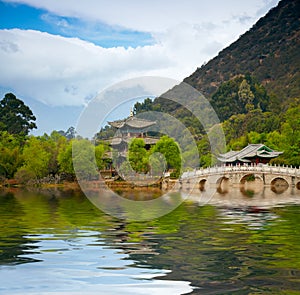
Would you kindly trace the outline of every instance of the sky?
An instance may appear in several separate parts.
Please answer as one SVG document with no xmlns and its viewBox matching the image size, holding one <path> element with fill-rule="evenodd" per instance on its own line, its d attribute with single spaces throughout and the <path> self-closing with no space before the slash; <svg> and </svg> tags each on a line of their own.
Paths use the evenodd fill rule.
<svg viewBox="0 0 300 295">
<path fill-rule="evenodd" d="M 249 1 L 231 0 L 126 0 L 87 0 L 83 1 L 73 0 L 0 0 L 0 100 L 4 97 L 5 93 L 12 92 L 29 106 L 37 118 L 38 129 L 31 133 L 36 135 L 49 134 L 54 130 L 66 130 L 71 126 L 75 126 L 82 111 L 95 96 L 104 89 L 121 81 L 137 77 L 150 76 L 166 77 L 180 81 L 194 72 L 197 68 L 214 57 L 223 49 L 232 43 L 255 24 L 257 20 L 278 4 L 279 0 L 253 0 Z M 121 119 L 129 115 L 122 110 L 118 115 Z"/>
</svg>

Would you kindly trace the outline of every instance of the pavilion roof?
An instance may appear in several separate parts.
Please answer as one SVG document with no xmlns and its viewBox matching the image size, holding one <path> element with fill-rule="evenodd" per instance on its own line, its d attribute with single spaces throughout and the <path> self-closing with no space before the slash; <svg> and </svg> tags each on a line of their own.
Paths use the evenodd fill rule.
<svg viewBox="0 0 300 295">
<path fill-rule="evenodd" d="M 282 152 L 273 150 L 263 144 L 250 144 L 247 146 L 239 151 L 230 151 L 226 153 L 222 154 L 219 155 L 218 159 L 222 162 L 233 162 L 237 161 L 244 162 L 250 162 L 249 158 L 250 159 L 254 157 L 267 158 L 274 158 L 278 156 L 284 152 Z"/>
<path fill-rule="evenodd" d="M 130 143 L 130 141 L 134 138 L 130 137 L 115 137 L 109 140 L 109 141 L 112 146 L 115 146 L 120 144 L 124 142 L 128 144 Z M 149 145 L 156 144 L 159 139 L 160 138 L 150 137 L 144 137 L 140 139 L 143 139 L 146 145 L 147 144 L 151 144 Z"/>
<path fill-rule="evenodd" d="M 131 116 L 125 119 L 109 122 L 108 122 L 111 126 L 116 128 L 119 129 L 123 128 L 127 126 L 132 128 L 141 129 L 149 127 L 155 125 L 156 123 L 155 121 L 151 121 L 135 117 L 136 116 Z"/>
</svg>

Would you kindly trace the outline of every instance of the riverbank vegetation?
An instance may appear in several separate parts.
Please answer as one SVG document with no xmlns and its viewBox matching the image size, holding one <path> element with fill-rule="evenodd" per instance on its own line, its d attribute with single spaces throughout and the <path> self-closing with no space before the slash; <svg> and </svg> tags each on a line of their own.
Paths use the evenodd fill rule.
<svg viewBox="0 0 300 295">
<path fill-rule="evenodd" d="M 218 89 L 211 97 L 210 102 L 218 116 L 226 139 L 227 150 L 239 150 L 250 144 L 256 144 L 261 143 L 266 145 L 275 150 L 284 152 L 281 156 L 272 160 L 271 163 L 285 165 L 300 166 L 300 98 L 289 99 L 289 103 L 281 104 L 282 100 L 272 94 L 268 94 L 267 90 L 253 77 L 248 74 L 237 77 L 220 85 Z M 142 112 L 155 111 L 161 109 L 173 116 L 182 122 L 193 135 L 198 147 L 200 158 L 200 166 L 206 167 L 211 165 L 214 158 L 210 153 L 211 148 L 208 137 L 200 123 L 201 122 L 193 122 L 198 118 L 193 118 L 189 111 L 182 105 L 177 107 L 171 106 L 171 101 L 161 96 L 150 103 L 148 99 L 141 103 L 137 103 L 134 108 L 136 115 L 144 113 Z M 173 89 L 168 94 L 171 98 L 173 90 L 175 94 L 179 90 Z M 172 134 L 176 134 L 176 130 L 177 126 L 173 126 Z M 199 108 L 201 108 L 201 103 L 199 103 Z"/>
<path fill-rule="evenodd" d="M 66 181 L 74 181 L 78 176 L 89 180 L 97 177 L 99 170 L 107 169 L 111 160 L 108 155 L 111 151 L 107 141 L 103 141 L 101 131 L 93 141 L 76 136 L 74 128 L 65 131 L 53 131 L 50 135 L 46 134 L 39 136 L 28 135 L 31 129 L 36 128 L 34 116 L 29 108 L 12 94 L 8 94 L 0 103 L 0 179 L 2 184 L 8 183 L 13 178 L 15 183 L 22 184 L 60 183 Z M 273 159 L 272 163 L 284 165 L 300 166 L 300 100 L 295 98 L 283 109 L 274 107 L 274 102 L 261 85 L 251 83 L 255 79 L 237 78 L 232 81 L 222 84 L 214 96 L 216 112 L 223 114 L 221 125 L 225 135 L 228 150 L 240 150 L 248 144 L 262 143 L 273 149 L 285 152 L 280 157 Z M 181 162 L 180 148 L 173 139 L 163 135 L 160 140 L 150 149 L 146 149 L 145 144 L 142 139 L 133 139 L 129 146 L 128 161 L 135 172 L 140 173 L 169 170 L 174 178 L 180 176 Z M 193 125 L 193 120 L 188 121 L 184 111 L 175 110 L 171 114 L 181 120 L 194 136 L 200 157 L 198 165 L 204 167 L 211 166 L 213 157 L 210 153 L 210 145 L 207 134 Z M 164 102 L 158 98 L 152 102 L 148 99 L 143 103 L 138 103 L 134 106 L 136 114 L 159 108 L 166 109 Z M 162 154 L 165 158 L 150 157 L 155 154 Z M 121 171 L 126 171 L 128 167 L 121 167 Z M 74 165 L 81 168 L 75 172 Z M 105 128 L 105 133 L 110 132 L 109 128 Z M 254 86 L 257 91 L 251 91 Z M 234 111 L 239 107 L 239 112 Z M 264 108 L 260 107 L 264 102 Z"/>
<path fill-rule="evenodd" d="M 277 7 L 272 9 L 247 32 L 207 63 L 200 67 L 183 81 L 195 89 L 204 94 L 218 116 L 220 123 L 225 135 L 228 150 L 240 150 L 248 144 L 261 143 L 284 153 L 270 162 L 283 165 L 300 166 L 300 142 L 299 31 L 299 1 L 280 1 Z M 29 107 L 12 93 L 8 93 L 0 102 L 0 179 L 3 184 L 12 178 L 19 183 L 60 182 L 66 180 L 74 181 L 76 177 L 91 178 L 97 175 L 99 170 L 107 168 L 108 154 L 112 154 L 106 140 L 116 133 L 110 126 L 105 126 L 95 136 L 95 142 L 79 137 L 72 126 L 66 131 L 56 131 L 40 136 L 29 135 L 32 130 L 36 128 L 35 117 Z M 186 93 L 182 83 L 153 100 L 149 98 L 135 104 L 134 109 L 135 116 L 150 111 L 167 113 L 181 122 L 186 129 L 182 131 L 177 124 L 169 124 L 168 132 L 176 138 L 188 138 L 187 149 L 183 151 L 187 160 L 191 159 L 193 167 L 205 167 L 215 164 L 216 155 L 212 155 L 209 138 L 198 118 L 185 106 L 191 104 L 191 97 Z M 162 137 L 157 144 L 147 150 L 142 139 L 133 140 L 129 148 L 128 161 L 121 167 L 123 171 L 133 168 L 136 173 L 147 173 L 152 169 L 157 170 L 166 169 L 172 171 L 174 177 L 179 176 L 181 163 L 180 149 L 172 138 Z M 192 100 L 192 109 L 201 109 L 208 123 L 212 116 L 207 104 Z M 186 99 L 180 104 L 163 97 L 179 97 Z M 190 138 L 184 132 L 192 134 L 197 146 L 189 145 Z M 157 157 L 150 157 L 155 154 L 164 154 L 164 161 Z M 80 168 L 75 175 L 74 165 Z M 198 151 L 200 159 L 193 157 Z M 216 126 L 211 123 L 210 131 Z"/>
<path fill-rule="evenodd" d="M 34 121 L 36 120 L 28 106 L 27 106 L 13 94 L 7 94 L 4 99 L 0 102 L 0 152 L 0 184 L 30 184 L 34 185 L 45 184 L 57 184 L 66 181 L 73 181 L 77 178 L 90 179 L 97 179 L 100 170 L 105 169 L 110 165 L 111 160 L 108 155 L 111 149 L 106 142 L 96 140 L 95 142 L 75 135 L 75 128 L 69 128 L 66 132 L 62 131 L 53 131 L 50 135 L 46 134 L 39 136 L 28 135 L 31 129 L 37 128 Z M 161 153 L 165 155 L 166 159 L 166 167 L 162 168 L 173 169 L 174 176 L 178 176 L 180 169 L 180 154 L 179 149 L 174 140 L 165 136 L 160 139 L 150 150 L 146 150 L 142 139 L 133 139 L 130 145 L 129 154 L 129 163 L 137 173 L 147 173 L 150 169 L 159 169 L 161 162 L 156 160 L 151 162 L 151 155 L 155 153 Z"/>
</svg>

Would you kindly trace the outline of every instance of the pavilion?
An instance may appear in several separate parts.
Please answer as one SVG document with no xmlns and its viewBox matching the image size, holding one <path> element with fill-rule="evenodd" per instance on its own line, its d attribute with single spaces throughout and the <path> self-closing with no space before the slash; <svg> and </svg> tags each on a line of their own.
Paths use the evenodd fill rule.
<svg viewBox="0 0 300 295">
<path fill-rule="evenodd" d="M 125 119 L 121 120 L 111 121 L 107 123 L 116 130 L 114 137 L 113 137 L 108 140 L 109 144 L 113 149 L 113 152 L 110 157 L 111 159 L 114 152 L 116 157 L 115 159 L 116 161 L 115 163 L 118 167 L 126 158 L 128 152 L 128 148 L 130 141 L 134 138 L 141 138 L 145 143 L 145 147 L 148 151 L 152 145 L 156 144 L 159 138 L 152 137 L 148 136 L 148 132 L 151 126 L 157 125 L 155 121 L 146 120 L 135 116 L 131 110 L 130 116 Z"/>
<path fill-rule="evenodd" d="M 128 148 L 128 143 L 134 138 L 141 138 L 145 141 L 146 148 L 156 143 L 158 140 L 157 138 L 149 137 L 147 134 L 149 127 L 154 126 L 157 122 L 147 120 L 134 116 L 132 110 L 129 117 L 125 119 L 109 122 L 107 123 L 111 126 L 116 130 L 115 136 L 110 140 L 110 144 L 113 148 L 118 150 L 120 152 L 127 152 Z"/>
<path fill-rule="evenodd" d="M 217 158 L 220 162 L 226 165 L 237 165 L 258 164 L 267 164 L 272 159 L 277 157 L 284 152 L 279 151 L 275 151 L 263 144 L 250 144 L 239 151 L 230 151 L 224 154 L 220 154 Z"/>
</svg>

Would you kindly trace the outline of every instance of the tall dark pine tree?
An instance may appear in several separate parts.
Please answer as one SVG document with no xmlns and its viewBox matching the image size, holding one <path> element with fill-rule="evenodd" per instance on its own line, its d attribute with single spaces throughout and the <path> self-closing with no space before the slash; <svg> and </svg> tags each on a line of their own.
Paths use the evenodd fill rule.
<svg viewBox="0 0 300 295">
<path fill-rule="evenodd" d="M 22 100 L 18 99 L 15 95 L 11 93 L 7 93 L 4 98 L 0 102 L 0 131 L 7 131 L 12 134 L 28 135 L 29 131 L 37 127 L 34 121 L 37 120 L 36 119 L 31 110 L 28 106 L 26 106 Z"/>
</svg>

